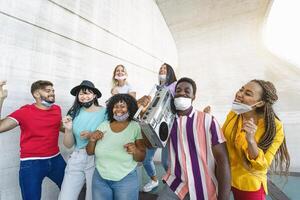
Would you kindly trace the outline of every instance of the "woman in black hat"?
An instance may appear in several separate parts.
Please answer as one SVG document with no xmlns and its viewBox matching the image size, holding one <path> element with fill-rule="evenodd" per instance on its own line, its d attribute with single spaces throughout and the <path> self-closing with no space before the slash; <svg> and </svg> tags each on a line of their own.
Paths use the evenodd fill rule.
<svg viewBox="0 0 300 200">
<path fill-rule="evenodd" d="M 86 200 L 92 200 L 92 195 L 91 188 L 92 176 L 95 168 L 94 161 L 94 156 L 89 156 L 86 152 L 85 148 L 88 143 L 90 132 L 95 131 L 99 124 L 106 119 L 106 109 L 98 104 L 98 100 L 101 96 L 101 92 L 97 89 L 91 81 L 83 80 L 81 84 L 73 88 L 70 92 L 75 98 L 73 105 L 68 112 L 67 116 L 63 118 L 63 124 L 65 128 L 65 132 L 63 142 L 67 148 L 75 147 L 75 148 L 68 161 L 60 194 L 59 199 L 73 200 L 77 199 L 83 185 L 86 181 Z"/>
</svg>

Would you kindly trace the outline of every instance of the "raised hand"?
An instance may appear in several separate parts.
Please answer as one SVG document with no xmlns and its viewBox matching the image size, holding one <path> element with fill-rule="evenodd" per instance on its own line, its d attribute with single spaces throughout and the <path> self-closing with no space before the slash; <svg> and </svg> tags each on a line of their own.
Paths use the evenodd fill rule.
<svg viewBox="0 0 300 200">
<path fill-rule="evenodd" d="M 138 107 L 142 107 L 142 113 L 144 113 L 147 109 L 148 105 L 149 106 L 151 102 L 151 96 L 144 95 L 144 96 L 137 100 Z"/>
<path fill-rule="evenodd" d="M 136 143 L 128 143 L 124 145 L 124 147 L 126 150 L 128 154 L 135 154 L 137 148 L 135 144 Z"/>
<path fill-rule="evenodd" d="M 0 100 L 3 100 L 7 97 L 8 93 L 6 89 L 3 89 L 3 86 L 6 84 L 6 80 L 0 80 Z"/>
<path fill-rule="evenodd" d="M 206 106 L 203 110 L 203 112 L 210 114 L 211 112 L 211 106 Z"/>
<path fill-rule="evenodd" d="M 244 120 L 243 123 L 242 131 L 243 129 L 246 133 L 246 137 L 247 141 L 251 143 L 251 142 L 255 142 L 255 135 L 257 128 L 257 127 L 254 122 L 253 118 L 248 119 L 250 120 Z"/>
<path fill-rule="evenodd" d="M 62 120 L 63 124 L 64 128 L 65 126 L 65 129 L 70 130 L 72 129 L 72 117 L 70 116 L 66 116 L 65 117 L 64 116 Z"/>
</svg>

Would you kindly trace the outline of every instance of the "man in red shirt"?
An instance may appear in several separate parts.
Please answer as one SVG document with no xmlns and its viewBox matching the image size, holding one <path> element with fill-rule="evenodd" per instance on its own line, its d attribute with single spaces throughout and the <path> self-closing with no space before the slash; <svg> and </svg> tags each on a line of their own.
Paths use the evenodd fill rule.
<svg viewBox="0 0 300 200">
<path fill-rule="evenodd" d="M 64 170 L 66 165 L 64 160 L 60 154 L 58 144 L 58 139 L 61 122 L 61 111 L 60 107 L 54 104 L 55 98 L 53 84 L 48 81 L 41 80 L 34 82 L 31 86 L 31 92 L 35 100 L 35 103 L 25 105 L 12 113 L 5 118 L 0 120 L 0 133 L 11 130 L 19 125 L 21 130 L 20 141 L 20 159 L 19 182 L 23 199 L 38 200 L 41 198 L 41 186 L 44 178 L 47 177 L 53 181 L 60 189 L 64 174 Z M 0 118 L 1 116 L 2 104 L 7 95 L 7 91 L 2 88 L 7 83 L 4 81 L 0 81 Z"/>
</svg>

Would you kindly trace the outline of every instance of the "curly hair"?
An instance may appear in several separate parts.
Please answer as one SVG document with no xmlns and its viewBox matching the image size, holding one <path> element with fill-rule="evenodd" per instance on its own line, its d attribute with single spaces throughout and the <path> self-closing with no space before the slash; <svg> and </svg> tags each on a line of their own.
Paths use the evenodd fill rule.
<svg viewBox="0 0 300 200">
<path fill-rule="evenodd" d="M 131 95 L 127 94 L 117 94 L 113 96 L 109 99 L 109 100 L 107 104 L 107 108 L 108 120 L 111 122 L 116 121 L 113 117 L 113 109 L 116 104 L 120 102 L 125 102 L 127 106 L 129 115 L 128 119 L 130 122 L 133 118 L 135 114 L 138 109 L 137 102 Z"/>
</svg>

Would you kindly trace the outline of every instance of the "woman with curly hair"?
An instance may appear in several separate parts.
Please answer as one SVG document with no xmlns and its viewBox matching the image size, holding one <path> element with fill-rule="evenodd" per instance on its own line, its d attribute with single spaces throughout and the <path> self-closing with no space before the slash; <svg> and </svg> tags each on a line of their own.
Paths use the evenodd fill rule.
<svg viewBox="0 0 300 200">
<path fill-rule="evenodd" d="M 87 153 L 91 155 L 95 154 L 96 169 L 93 176 L 92 185 L 92 191 L 93 199 L 118 200 L 138 200 L 139 187 L 136 166 L 137 168 L 137 162 L 141 162 L 145 156 L 145 148 L 139 124 L 132 119 L 138 108 L 136 100 L 131 96 L 127 94 L 116 94 L 110 98 L 107 107 L 108 121 L 103 122 L 97 129 L 90 138 L 87 148 Z"/>
<path fill-rule="evenodd" d="M 258 200 L 265 199 L 267 192 L 267 172 L 274 158 L 273 166 L 275 171 L 278 167 L 281 173 L 287 173 L 289 168 L 290 160 L 288 152 L 282 123 L 276 115 L 272 107 L 278 98 L 275 87 L 271 82 L 262 80 L 252 80 L 246 84 L 236 93 L 231 112 L 227 116 L 227 118 L 222 128 L 226 139 L 230 162 L 232 178 L 231 182 L 233 194 L 235 200 Z"/>
</svg>

